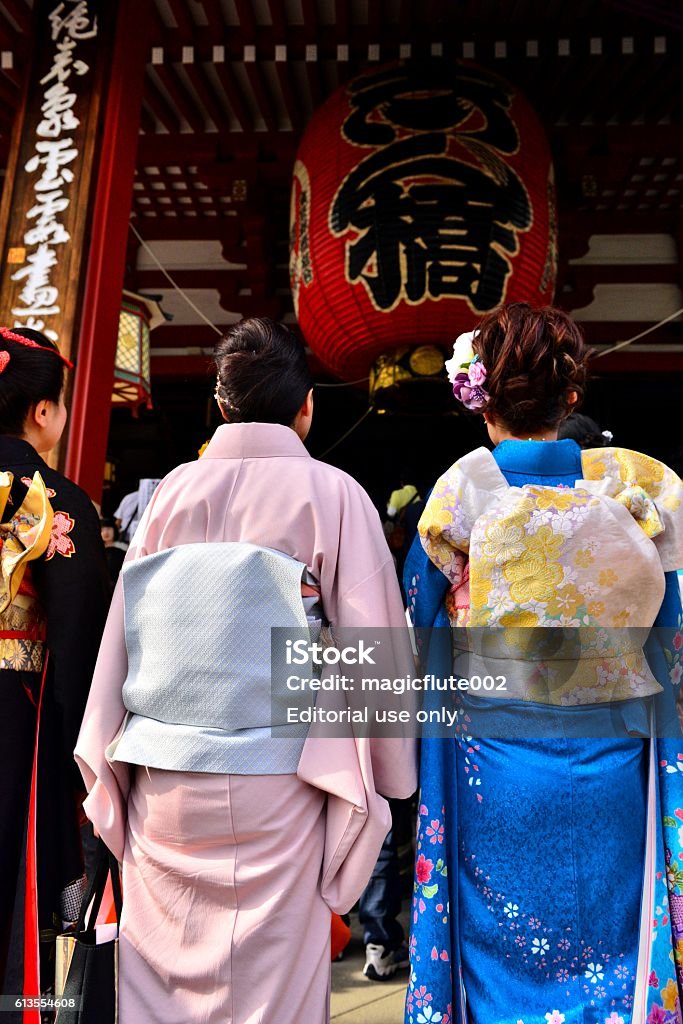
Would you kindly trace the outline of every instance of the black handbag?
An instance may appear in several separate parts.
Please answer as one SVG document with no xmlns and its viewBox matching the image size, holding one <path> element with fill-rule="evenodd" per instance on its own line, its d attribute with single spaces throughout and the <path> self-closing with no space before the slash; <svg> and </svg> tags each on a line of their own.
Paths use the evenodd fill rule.
<svg viewBox="0 0 683 1024">
<path fill-rule="evenodd" d="M 118 934 L 116 938 L 97 944 L 95 924 L 104 893 L 108 877 L 111 877 L 118 933 L 121 917 L 122 897 L 118 862 L 100 839 L 96 869 L 83 899 L 75 933 L 58 936 L 57 961 L 68 959 L 68 970 L 62 991 L 58 980 L 55 999 L 57 1007 L 56 1024 L 118 1024 Z M 86 925 L 85 918 L 92 901 L 92 906 Z"/>
</svg>

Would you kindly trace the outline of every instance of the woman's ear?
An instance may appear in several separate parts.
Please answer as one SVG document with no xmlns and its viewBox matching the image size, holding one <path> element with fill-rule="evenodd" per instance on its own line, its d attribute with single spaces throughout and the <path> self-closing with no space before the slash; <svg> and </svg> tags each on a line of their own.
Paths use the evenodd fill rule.
<svg viewBox="0 0 683 1024">
<path fill-rule="evenodd" d="M 563 418 L 567 418 L 571 415 L 578 400 L 578 393 L 574 390 L 569 390 L 566 395 L 566 406 Z"/>
<path fill-rule="evenodd" d="M 31 422 L 35 424 L 38 428 L 42 428 L 46 426 L 47 422 L 49 403 L 47 400 L 41 400 L 32 407 L 28 415 Z"/>
<path fill-rule="evenodd" d="M 308 392 L 302 405 L 297 413 L 291 426 L 303 441 L 306 437 L 310 429 L 313 413 L 313 389 L 311 388 Z"/>
</svg>

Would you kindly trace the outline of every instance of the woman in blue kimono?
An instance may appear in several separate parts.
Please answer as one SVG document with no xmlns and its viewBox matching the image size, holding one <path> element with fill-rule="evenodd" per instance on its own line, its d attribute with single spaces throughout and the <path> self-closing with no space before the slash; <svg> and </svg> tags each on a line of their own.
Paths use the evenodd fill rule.
<svg viewBox="0 0 683 1024">
<path fill-rule="evenodd" d="M 423 735 L 406 1024 L 679 1024 L 683 941 L 683 752 L 675 700 L 682 673 L 681 603 L 674 571 L 683 564 L 683 486 L 674 472 L 649 457 L 612 447 L 583 452 L 573 440 L 557 440 L 558 426 L 583 396 L 587 352 L 578 327 L 561 311 L 513 304 L 488 314 L 475 333 L 459 337 L 449 369 L 455 396 L 467 409 L 483 414 L 494 449 L 472 452 L 440 477 L 429 499 L 405 568 L 404 582 L 414 626 L 425 628 L 421 651 L 425 671 L 444 678 L 453 670 L 453 626 L 662 627 L 648 640 L 647 663 L 640 649 L 602 662 L 592 687 L 523 688 L 497 699 L 464 692 L 454 739 Z"/>
</svg>

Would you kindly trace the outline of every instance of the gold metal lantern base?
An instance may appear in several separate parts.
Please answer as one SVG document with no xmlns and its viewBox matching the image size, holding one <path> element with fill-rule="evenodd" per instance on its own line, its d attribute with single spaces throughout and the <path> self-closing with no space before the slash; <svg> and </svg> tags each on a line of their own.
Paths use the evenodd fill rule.
<svg viewBox="0 0 683 1024">
<path fill-rule="evenodd" d="M 420 415 L 450 413 L 454 411 L 451 388 L 445 370 L 445 353 L 439 348 L 432 345 L 402 347 L 378 357 L 370 371 L 369 380 L 369 402 L 380 412 Z"/>
</svg>

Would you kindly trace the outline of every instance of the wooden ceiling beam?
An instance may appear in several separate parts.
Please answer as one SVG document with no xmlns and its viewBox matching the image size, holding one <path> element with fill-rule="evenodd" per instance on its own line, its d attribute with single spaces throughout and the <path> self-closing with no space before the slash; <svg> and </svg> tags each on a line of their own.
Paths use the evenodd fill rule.
<svg viewBox="0 0 683 1024">
<path fill-rule="evenodd" d="M 278 127 L 276 113 L 260 66 L 257 61 L 245 61 L 245 67 L 259 112 L 268 131 L 276 131 Z"/>
<path fill-rule="evenodd" d="M 318 36 L 318 15 L 315 0 L 301 0 L 302 4 L 303 20 L 303 26 L 306 39 L 308 44 L 315 44 Z"/>
<path fill-rule="evenodd" d="M 340 40 L 345 41 L 349 35 L 349 0 L 335 0 L 335 25 Z"/>
<path fill-rule="evenodd" d="M 592 288 L 601 284 L 681 284 L 681 268 L 676 264 L 568 264 L 567 273 L 577 288 L 587 287 Z"/>
<path fill-rule="evenodd" d="M 243 40 L 250 42 L 255 38 L 257 28 L 253 10 L 252 0 L 234 0 L 235 5 L 240 25 L 240 34 Z"/>
<path fill-rule="evenodd" d="M 141 111 L 141 129 L 147 134 L 156 135 L 156 120 L 150 110 L 145 101 L 142 106 Z"/>
<path fill-rule="evenodd" d="M 145 77 L 144 92 L 144 100 L 149 106 L 154 115 L 168 131 L 174 134 L 180 134 L 180 121 L 176 113 L 160 91 L 156 82 L 152 76 L 149 68 L 147 68 Z"/>
<path fill-rule="evenodd" d="M 139 215 L 143 223 L 150 219 L 144 215 L 153 210 L 158 216 L 163 217 L 164 213 L 164 204 L 160 204 L 158 200 L 157 190 L 151 189 L 146 179 L 144 183 L 146 187 L 144 190 L 134 190 L 133 195 L 132 209 Z M 142 202 L 141 203 L 140 199 L 149 201 Z M 139 232 L 145 237 L 144 236 L 144 231 Z"/>
<path fill-rule="evenodd" d="M 154 71 L 170 96 L 177 110 L 194 131 L 203 133 L 205 129 L 204 122 L 193 98 L 189 96 L 174 66 L 167 62 L 153 65 Z"/>
<path fill-rule="evenodd" d="M 203 64 L 192 61 L 185 63 L 183 67 L 194 89 L 218 131 L 227 127 L 228 112 L 224 109 L 223 105 L 217 96 Z"/>
<path fill-rule="evenodd" d="M 261 163 L 293 162 L 297 141 L 290 133 L 276 133 L 227 131 L 195 133 L 191 136 L 178 130 L 151 138 L 140 137 L 137 164 L 176 163 L 182 166 L 236 160 L 252 160 Z"/>
<path fill-rule="evenodd" d="M 282 43 L 285 39 L 287 35 L 289 27 L 285 16 L 283 0 L 268 0 L 268 7 L 272 23 L 273 31 L 277 39 Z"/>
<path fill-rule="evenodd" d="M 178 29 L 184 35 L 191 35 L 195 27 L 195 25 L 189 14 L 186 0 L 167 0 Z"/>
<path fill-rule="evenodd" d="M 241 94 L 240 88 L 236 80 L 230 61 L 219 61 L 214 64 L 216 73 L 225 92 L 235 118 L 243 131 L 251 131 L 253 127 L 252 119 Z"/>
<path fill-rule="evenodd" d="M 592 149 L 605 151 L 617 147 L 626 148 L 642 155 L 647 151 L 647 155 L 664 157 L 678 155 L 679 147 L 676 139 L 672 139 L 670 131 L 659 125 L 649 123 L 634 125 L 623 124 L 609 125 L 557 125 L 552 128 L 552 135 L 566 146 L 570 146 L 582 152 Z"/>
<path fill-rule="evenodd" d="M 2 68 L 2 74 L 10 83 L 14 90 L 17 106 L 20 99 L 21 90 L 23 83 L 23 74 L 18 71 L 16 65 L 17 61 L 13 59 L 12 66 Z M 25 61 L 20 57 L 19 62 L 23 72 L 25 66 Z M 14 50 L 12 58 L 16 58 L 17 54 Z"/>
<path fill-rule="evenodd" d="M 19 91 L 11 80 L 3 74 L 0 74 L 0 102 L 10 113 L 18 108 L 20 96 Z"/>
<path fill-rule="evenodd" d="M 623 321 L 595 321 L 581 320 L 581 325 L 589 345 L 612 345 L 635 336 L 648 327 L 653 325 L 655 321 L 637 321 L 633 322 Z M 650 347 L 668 344 L 683 345 L 683 335 L 681 331 L 683 324 L 679 323 L 674 325 L 666 325 L 639 340 L 637 344 Z M 561 301 L 562 307 L 572 312 L 572 307 Z M 595 365 L 596 370 L 602 362 L 601 358 Z M 627 347 L 621 351 L 629 351 Z"/>
<path fill-rule="evenodd" d="M 136 217 L 135 224 L 141 235 L 148 242 L 161 241 L 180 241 L 233 240 L 238 229 L 237 217 L 227 216 L 213 218 L 161 218 L 157 219 Z"/>
<path fill-rule="evenodd" d="M 22 0 L 3 0 L 3 5 L 7 13 L 22 33 L 29 33 L 31 26 L 31 12 L 28 5 Z M 15 34 L 14 26 L 12 26 L 12 33 Z"/>
<path fill-rule="evenodd" d="M 490 18 L 479 22 L 471 18 L 457 21 L 452 30 L 439 28 L 437 24 L 414 26 L 400 16 L 398 23 L 382 20 L 380 40 L 369 24 L 355 24 L 347 17 L 345 31 L 338 25 L 317 23 L 315 38 L 311 39 L 307 24 L 288 24 L 283 36 L 281 23 L 257 25 L 252 17 L 252 25 L 247 32 L 239 26 L 191 25 L 187 30 L 165 27 L 156 34 L 156 45 L 172 51 L 174 60 L 179 60 L 183 46 L 194 45 L 204 59 L 210 59 L 212 46 L 223 45 L 230 59 L 239 59 L 245 42 L 255 47 L 257 59 L 271 59 L 275 45 L 286 44 L 297 59 L 302 59 L 306 46 L 314 42 L 318 47 L 321 58 L 335 60 L 337 45 L 345 44 L 358 56 L 367 58 L 368 43 L 381 43 L 380 60 L 385 48 L 409 43 L 425 46 L 428 53 L 431 42 L 439 42 L 460 57 L 463 40 L 475 42 L 475 58 L 478 62 L 491 63 L 504 77 L 515 64 L 527 65 L 533 75 L 540 60 L 553 64 L 578 60 L 584 70 L 602 62 L 606 63 L 612 81 L 626 62 L 634 59 L 648 78 L 657 73 L 663 58 L 654 52 L 654 39 L 662 33 L 654 29 L 647 33 L 633 34 L 615 26 L 614 22 L 591 18 L 590 31 L 584 26 L 566 34 L 550 21 L 536 18 L 493 31 Z M 670 33 L 667 37 L 667 56 L 675 58 L 683 55 L 683 38 Z M 593 37 L 602 40 L 602 54 L 591 55 L 589 42 Z M 633 39 L 633 54 L 621 54 L 624 35 Z M 496 57 L 495 44 L 502 41 L 507 44 L 507 58 Z M 538 57 L 526 57 L 528 40 L 537 42 Z M 567 41 L 569 57 L 558 55 L 559 40 Z M 244 0 L 244 11 L 250 10 L 251 4 Z"/>
<path fill-rule="evenodd" d="M 175 268 L 170 271 L 171 275 L 179 286 L 184 289 L 213 289 L 222 294 L 236 296 L 241 289 L 250 287 L 250 270 L 247 266 L 241 269 L 227 267 L 223 269 L 198 269 L 192 270 Z M 169 282 L 159 270 L 147 269 L 136 269 L 133 276 L 138 289 L 149 291 L 168 288 Z"/>
<path fill-rule="evenodd" d="M 622 234 L 656 233 L 671 234 L 673 221 L 671 213 L 666 211 L 615 212 L 609 211 L 582 211 L 566 205 L 562 205 L 559 212 L 559 230 L 560 250 L 563 245 L 563 239 L 569 235 L 584 238 L 597 234 L 617 235 Z"/>
<path fill-rule="evenodd" d="M 220 0 L 196 0 L 202 7 L 207 19 L 209 32 L 214 36 L 222 35 L 226 28 L 222 10 Z"/>
<path fill-rule="evenodd" d="M 372 42 L 373 37 L 375 43 L 379 43 L 382 37 L 380 33 L 380 27 L 384 21 L 383 14 L 384 14 L 382 0 L 375 0 L 375 3 L 368 3 L 368 34 Z"/>
<path fill-rule="evenodd" d="M 301 101 L 295 93 L 295 86 L 289 62 L 285 59 L 279 61 L 276 54 L 275 66 L 285 106 L 293 132 L 300 133 L 304 126 L 304 115 Z"/>
<path fill-rule="evenodd" d="M 315 54 L 315 59 L 312 60 L 306 55 L 305 67 L 311 98 L 313 109 L 317 109 L 323 101 L 319 66 L 320 54 L 316 45 L 314 46 Z"/>
</svg>

